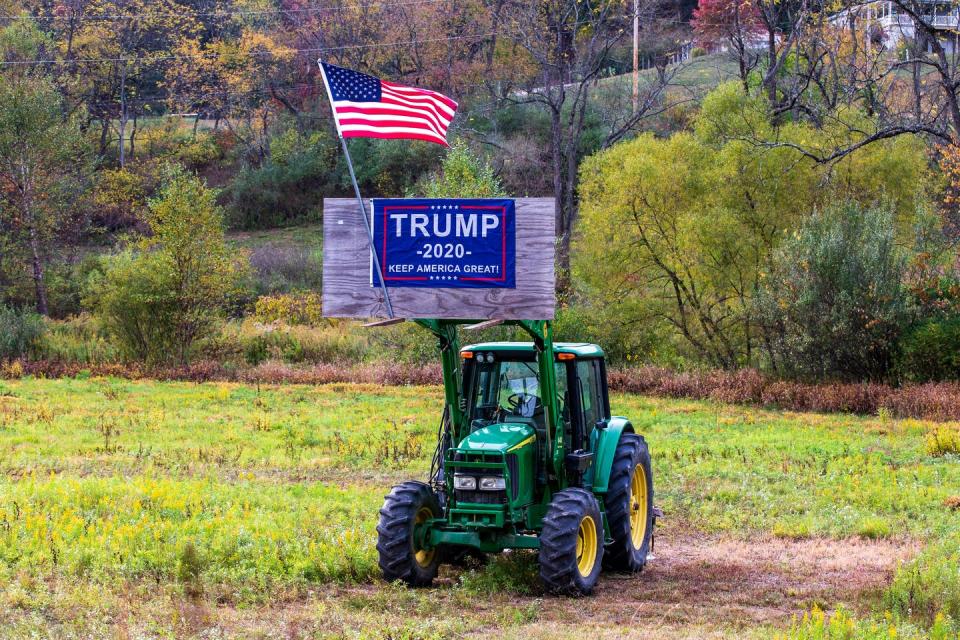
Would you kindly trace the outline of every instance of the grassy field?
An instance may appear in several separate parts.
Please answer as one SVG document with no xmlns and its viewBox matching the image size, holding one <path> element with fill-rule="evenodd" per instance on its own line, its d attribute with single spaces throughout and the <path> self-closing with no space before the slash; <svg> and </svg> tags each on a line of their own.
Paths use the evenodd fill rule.
<svg viewBox="0 0 960 640">
<path fill-rule="evenodd" d="M 376 512 L 391 483 L 426 476 L 442 395 L 439 388 L 349 385 L 264 387 L 94 379 L 0 381 L 0 627 L 3 637 L 257 637 L 443 637 L 472 634 L 523 637 L 617 637 L 629 631 L 637 637 L 810 637 L 818 622 L 790 622 L 816 606 L 827 609 L 842 603 L 860 622 L 850 622 L 856 634 L 821 637 L 886 637 L 891 625 L 904 637 L 926 637 L 937 613 L 960 614 L 960 580 L 950 568 L 956 545 L 935 543 L 956 538 L 960 467 L 955 455 L 932 455 L 927 447 L 930 432 L 958 427 L 907 420 L 779 413 L 740 407 L 619 395 L 612 398 L 616 412 L 631 416 L 653 447 L 657 501 L 666 514 L 649 571 L 639 576 L 606 576 L 596 597 L 580 601 L 546 598 L 538 591 L 534 556 L 516 553 L 477 568 L 445 569 L 435 589 L 412 591 L 379 582 L 374 548 Z M 896 569 L 928 544 L 920 559 Z"/>
</svg>

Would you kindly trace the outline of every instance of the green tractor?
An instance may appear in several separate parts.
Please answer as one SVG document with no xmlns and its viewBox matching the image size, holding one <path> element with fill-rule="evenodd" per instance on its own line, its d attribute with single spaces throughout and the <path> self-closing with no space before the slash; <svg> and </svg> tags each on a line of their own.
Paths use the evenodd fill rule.
<svg viewBox="0 0 960 640">
<path fill-rule="evenodd" d="M 438 565 L 470 553 L 494 553 L 509 549 L 538 549 L 540 576 L 548 592 L 583 596 L 592 592 L 602 567 L 631 573 L 642 570 L 651 551 L 656 520 L 650 453 L 643 437 L 635 433 L 629 419 L 610 414 L 603 350 L 592 344 L 554 342 L 550 321 L 502 321 L 519 327 L 532 337 L 532 342 L 493 342 L 460 347 L 457 328 L 468 321 L 416 319 L 439 338 L 446 401 L 428 483 L 409 481 L 392 487 L 379 513 L 377 551 L 385 580 L 401 580 L 412 586 L 429 586 L 437 575 Z M 493 321 L 474 324 L 471 329 L 501 323 Z"/>
</svg>

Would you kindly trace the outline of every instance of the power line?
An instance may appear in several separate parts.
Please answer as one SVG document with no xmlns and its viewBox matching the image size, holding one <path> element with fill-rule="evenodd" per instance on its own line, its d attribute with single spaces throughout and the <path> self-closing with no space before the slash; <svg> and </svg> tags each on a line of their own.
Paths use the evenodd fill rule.
<svg viewBox="0 0 960 640">
<path fill-rule="evenodd" d="M 238 10 L 232 11 L 223 11 L 164 12 L 148 14 L 152 17 L 202 17 L 255 16 L 305 14 L 312 14 L 341 9 L 368 9 L 437 4 L 446 0 L 408 0 L 397 2 L 346 3 L 337 5 L 291 9 L 282 9 L 251 11 Z M 0 15 L 0 20 L 56 20 L 76 18 L 89 21 L 110 21 L 142 18 L 142 15 L 130 14 L 76 15 L 65 14 L 61 15 L 52 14 L 47 16 L 38 16 L 23 14 L 17 15 Z"/>
<path fill-rule="evenodd" d="M 218 53 L 206 52 L 198 56 L 180 55 L 174 55 L 139 57 L 93 58 L 51 59 L 0 61 L 0 66 L 55 64 L 62 65 L 69 64 L 102 62 L 151 63 L 175 60 L 192 60 L 198 57 L 206 58 L 217 57 Z M 486 38 L 497 34 L 493 32 L 488 33 L 396 42 L 363 44 L 301 49 L 284 49 L 292 53 L 322 53 L 338 51 L 397 46 L 405 46 L 436 42 L 442 42 L 460 40 Z M 251 51 L 246 54 L 252 56 L 260 55 L 260 51 Z"/>
<path fill-rule="evenodd" d="M 139 94 L 135 93 L 124 100 L 129 105 L 143 105 L 157 103 L 179 98 L 200 103 L 206 101 L 205 94 L 201 91 L 184 90 L 186 91 L 172 91 L 165 93 L 149 93 Z M 243 96 L 255 95 L 260 96 L 271 96 L 276 92 L 287 90 L 307 90 L 316 91 L 317 96 L 323 96 L 322 85 L 316 83 L 297 82 L 279 84 L 270 88 L 256 89 L 237 94 Z M 86 104 L 103 107 L 119 104 L 119 98 L 109 98 L 111 99 L 87 100 Z M 460 89 L 473 89 L 487 87 L 487 83 L 477 82 L 456 85 Z"/>
</svg>

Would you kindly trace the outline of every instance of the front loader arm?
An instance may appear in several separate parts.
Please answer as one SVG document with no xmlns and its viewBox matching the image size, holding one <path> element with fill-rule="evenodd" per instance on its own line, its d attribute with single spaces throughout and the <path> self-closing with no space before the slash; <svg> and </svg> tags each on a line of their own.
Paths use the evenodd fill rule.
<svg viewBox="0 0 960 640">
<path fill-rule="evenodd" d="M 502 324 L 518 326 L 530 335 L 536 347 L 542 399 L 544 401 L 547 421 L 547 434 L 548 468 L 552 468 L 554 476 L 562 482 L 564 475 L 564 437 L 557 393 L 557 383 L 554 356 L 552 323 L 548 320 L 505 320 Z M 457 443 L 469 432 L 465 414 L 466 404 L 462 394 L 462 368 L 458 327 L 462 324 L 474 324 L 483 321 L 469 320 L 417 319 L 413 321 L 430 331 L 438 338 L 441 355 L 445 399 Z"/>
<path fill-rule="evenodd" d="M 458 442 L 467 435 L 467 428 L 465 414 L 465 404 L 462 400 L 462 366 L 460 358 L 460 345 L 458 331 L 458 325 L 464 322 L 438 319 L 416 319 L 414 322 L 432 332 L 438 339 L 441 358 L 445 402 L 453 429 L 455 442 Z"/>
</svg>

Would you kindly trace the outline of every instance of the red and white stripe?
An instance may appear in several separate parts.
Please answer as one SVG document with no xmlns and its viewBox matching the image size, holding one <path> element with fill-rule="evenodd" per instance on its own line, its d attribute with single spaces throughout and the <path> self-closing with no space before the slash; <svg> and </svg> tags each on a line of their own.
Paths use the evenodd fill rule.
<svg viewBox="0 0 960 640">
<path fill-rule="evenodd" d="M 343 137 L 368 137 L 390 139 L 415 139 L 429 141 L 447 146 L 446 133 L 459 104 L 448 97 L 433 91 L 405 86 L 381 80 L 381 102 L 334 101 L 333 105 L 338 130 Z"/>
</svg>

